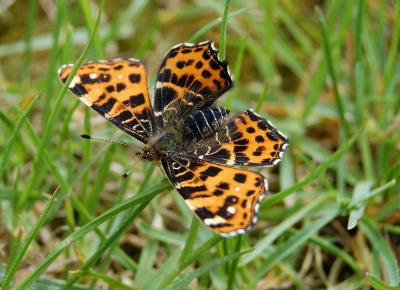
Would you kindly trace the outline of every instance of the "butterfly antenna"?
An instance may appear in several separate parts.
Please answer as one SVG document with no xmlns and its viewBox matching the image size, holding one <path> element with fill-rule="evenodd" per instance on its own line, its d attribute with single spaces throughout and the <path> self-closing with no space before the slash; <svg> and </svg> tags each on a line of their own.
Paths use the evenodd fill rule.
<svg viewBox="0 0 400 290">
<path fill-rule="evenodd" d="M 85 134 L 81 134 L 80 136 L 85 139 L 101 141 L 117 144 L 128 146 L 130 147 L 142 149 L 143 148 L 134 145 L 121 142 L 104 139 L 93 137 L 89 135 Z M 124 174 L 120 177 L 123 181 L 130 173 L 133 170 L 140 158 L 138 158 L 135 162 L 133 166 Z M 139 153 L 135 154 L 138 155 L 138 154 Z"/>
<path fill-rule="evenodd" d="M 134 164 L 126 173 L 121 176 L 122 181 L 123 180 L 126 179 L 128 175 L 129 175 L 136 165 L 139 160 L 138 158 L 134 163 Z"/>
<path fill-rule="evenodd" d="M 100 141 L 111 143 L 123 145 L 135 148 L 143 149 L 141 147 L 126 143 L 122 142 L 115 141 L 104 139 L 93 137 L 89 135 L 85 134 L 81 134 L 80 136 L 85 139 Z"/>
</svg>

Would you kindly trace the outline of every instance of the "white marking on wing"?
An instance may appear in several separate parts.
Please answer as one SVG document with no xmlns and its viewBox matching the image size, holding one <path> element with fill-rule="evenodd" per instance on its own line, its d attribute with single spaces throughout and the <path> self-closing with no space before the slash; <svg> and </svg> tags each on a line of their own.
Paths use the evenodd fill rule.
<svg viewBox="0 0 400 290">
<path fill-rule="evenodd" d="M 214 225 L 223 224 L 227 222 L 226 219 L 223 218 L 219 216 L 215 216 L 214 218 L 207 218 L 203 220 L 204 224 L 206 224 L 208 226 Z"/>
</svg>

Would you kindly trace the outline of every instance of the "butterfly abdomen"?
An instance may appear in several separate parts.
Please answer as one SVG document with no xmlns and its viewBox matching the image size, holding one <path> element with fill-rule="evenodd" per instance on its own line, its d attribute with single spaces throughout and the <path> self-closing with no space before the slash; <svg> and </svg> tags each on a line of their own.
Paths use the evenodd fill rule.
<svg viewBox="0 0 400 290">
<path fill-rule="evenodd" d="M 192 137 L 194 139 L 198 141 L 210 136 L 223 124 L 228 116 L 229 111 L 224 108 L 220 107 L 214 107 L 210 108 L 201 109 L 194 112 L 185 118 L 184 125 L 188 132 Z"/>
</svg>

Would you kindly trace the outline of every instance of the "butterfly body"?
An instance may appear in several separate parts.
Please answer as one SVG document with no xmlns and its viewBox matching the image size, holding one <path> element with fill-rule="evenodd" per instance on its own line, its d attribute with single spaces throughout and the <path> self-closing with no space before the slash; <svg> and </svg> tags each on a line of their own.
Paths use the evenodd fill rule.
<svg viewBox="0 0 400 290">
<path fill-rule="evenodd" d="M 140 61 L 133 59 L 121 59 L 88 63 L 81 66 L 69 87 L 70 91 L 115 126 L 145 144 L 144 148 L 137 154 L 143 159 L 159 163 L 170 181 L 189 207 L 202 222 L 219 234 L 226 237 L 241 234 L 251 229 L 257 219 L 258 208 L 268 189 L 268 182 L 257 172 L 231 167 L 243 165 L 261 167 L 274 165 L 279 162 L 288 143 L 288 139 L 263 118 L 250 110 L 229 117 L 229 111 L 224 108 L 213 105 L 217 99 L 233 85 L 227 62 L 219 60 L 217 51 L 211 41 L 198 44 L 181 44 L 173 47 L 165 56 L 158 71 L 153 100 L 150 101 L 147 86 L 147 74 L 144 66 Z M 64 84 L 73 66 L 67 65 L 60 68 L 59 75 Z"/>
</svg>

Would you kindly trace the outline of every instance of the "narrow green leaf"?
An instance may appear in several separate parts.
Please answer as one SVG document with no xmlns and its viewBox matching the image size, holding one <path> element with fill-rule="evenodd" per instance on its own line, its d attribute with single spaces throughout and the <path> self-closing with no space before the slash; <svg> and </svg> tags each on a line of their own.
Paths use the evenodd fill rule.
<svg viewBox="0 0 400 290">
<path fill-rule="evenodd" d="M 185 286 L 189 284 L 192 280 L 198 277 L 216 267 L 238 258 L 242 255 L 248 252 L 250 250 L 245 250 L 247 251 L 238 252 L 228 255 L 224 257 L 215 259 L 209 263 L 195 270 L 188 274 L 184 275 L 176 281 L 170 285 L 164 288 L 166 290 L 181 289 Z"/>
<path fill-rule="evenodd" d="M 13 259 L 12 264 L 7 273 L 3 281 L 2 288 L 7 290 L 14 277 L 16 272 L 17 271 L 24 256 L 30 245 L 40 230 L 51 207 L 55 198 L 57 197 L 57 193 L 59 189 L 59 186 L 50 198 L 44 210 L 36 224 L 22 245 L 22 246 L 18 252 L 16 257 Z M 21 284 L 25 284 L 27 286 L 33 283 L 33 279 L 27 279 L 16 288 L 21 290 Z"/>
<path fill-rule="evenodd" d="M 370 243 L 376 250 L 379 254 L 379 258 L 382 262 L 382 266 L 381 271 L 384 272 L 388 279 L 391 286 L 396 286 L 400 285 L 400 280 L 399 269 L 396 258 L 395 254 L 392 252 L 391 248 L 386 241 L 379 231 L 378 226 L 370 219 L 364 216 L 360 221 L 359 225 L 361 229 L 365 234 L 370 242 Z M 375 261 L 372 263 L 377 264 L 379 261 Z"/>
<path fill-rule="evenodd" d="M 399 290 L 400 288 L 399 286 L 390 286 L 384 283 L 376 277 L 370 273 L 366 273 L 366 276 L 372 287 L 376 290 Z"/>
<path fill-rule="evenodd" d="M 352 200 L 354 201 L 355 207 L 350 212 L 347 228 L 348 230 L 352 229 L 356 226 L 358 221 L 363 215 L 365 207 L 366 201 L 365 196 L 368 196 L 372 185 L 372 181 L 361 181 L 356 184 L 356 185 L 353 192 L 353 196 Z"/>
<path fill-rule="evenodd" d="M 295 251 L 299 251 L 303 243 L 305 243 L 307 240 L 324 226 L 335 218 L 340 214 L 341 209 L 337 206 L 328 211 L 324 213 L 324 215 L 315 221 L 308 224 L 281 245 L 275 249 L 275 251 L 259 266 L 254 275 L 254 283 L 263 277 L 274 266 L 281 261 L 287 256 Z"/>
</svg>

